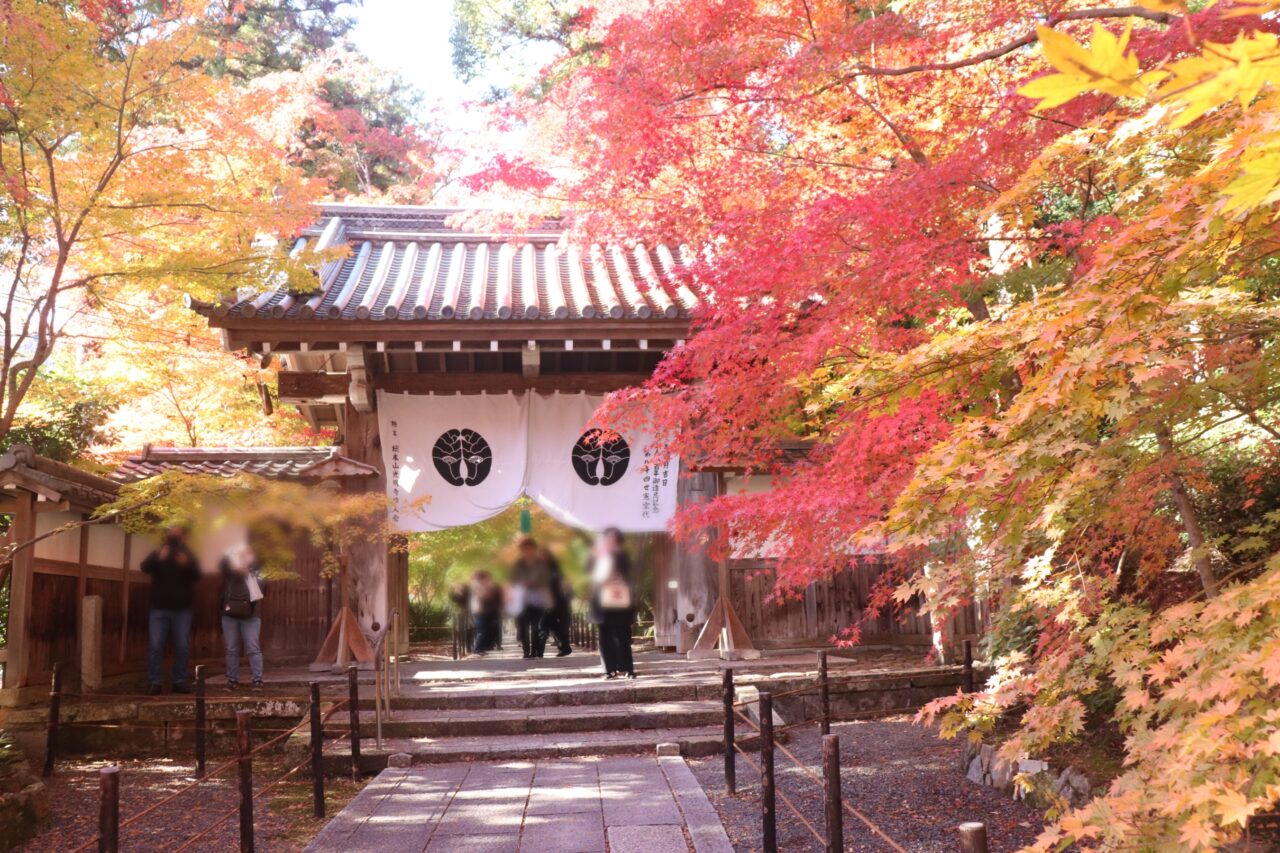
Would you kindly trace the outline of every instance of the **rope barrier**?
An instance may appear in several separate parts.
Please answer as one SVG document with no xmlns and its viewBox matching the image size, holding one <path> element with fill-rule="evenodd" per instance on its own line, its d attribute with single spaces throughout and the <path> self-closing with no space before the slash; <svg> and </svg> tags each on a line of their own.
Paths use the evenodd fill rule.
<svg viewBox="0 0 1280 853">
<path fill-rule="evenodd" d="M 236 756 L 165 798 L 120 822 L 117 829 L 122 830 L 149 815 L 238 763 L 240 756 Z M 268 740 L 249 751 L 250 756 L 270 747 L 298 731 L 309 724 L 309 719 L 305 717 L 299 724 Z M 90 849 L 96 845 L 99 839 L 96 833 L 94 837 L 79 847 L 74 849 L 71 853 L 81 853 Z M 333 704 L 326 715 L 322 719 L 322 723 L 348 703 L 348 700 L 344 699 Z"/>
<path fill-rule="evenodd" d="M 185 841 L 182 845 L 175 849 L 173 853 L 181 853 L 224 823 L 239 812 L 239 803 L 224 814 L 216 821 Z M 272 782 L 256 791 L 252 796 L 255 801 L 269 790 L 284 782 L 290 776 L 310 763 L 309 757 Z M 351 734 L 351 730 L 347 729 L 332 742 L 337 743 Z"/>
<path fill-rule="evenodd" d="M 238 804 L 224 814 L 216 821 L 175 849 L 174 853 L 179 853 L 187 849 L 208 834 L 225 823 L 229 819 L 237 814 L 240 808 Z"/>
<path fill-rule="evenodd" d="M 871 831 L 877 835 L 897 853 L 906 853 L 906 850 L 890 838 L 877 824 L 864 814 L 853 807 L 841 796 L 841 803 L 843 808 L 867 826 Z M 781 752 L 805 775 L 821 787 L 825 785 L 824 781 L 813 772 L 810 768 L 783 745 L 775 740 L 774 747 Z M 737 716 L 758 732 L 761 730 L 758 725 L 740 712 L 735 710 Z M 780 731 L 800 725 L 816 722 L 807 720 L 786 727 Z M 734 748 L 746 757 L 746 753 L 735 743 Z M 747 757 L 748 762 L 760 773 L 759 767 Z M 779 795 L 786 801 L 785 795 L 778 791 Z M 890 713 L 877 711 L 876 713 Z"/>
<path fill-rule="evenodd" d="M 905 849 L 887 835 L 877 824 L 861 812 L 850 805 L 842 796 L 840 800 L 843 808 L 863 822 L 870 830 L 876 834 L 897 853 L 908 853 Z M 809 767 L 784 746 L 775 741 L 775 748 L 781 751 L 788 759 L 792 761 L 801 772 L 821 787 L 825 784 Z"/>
<path fill-rule="evenodd" d="M 818 831 L 816 827 L 803 815 L 785 793 L 775 788 L 775 793 L 802 823 L 812 833 L 819 844 L 825 846 L 827 841 L 826 837 Z M 750 755 L 735 744 L 735 749 L 759 775 L 763 775 L 761 768 L 751 759 Z"/>
</svg>

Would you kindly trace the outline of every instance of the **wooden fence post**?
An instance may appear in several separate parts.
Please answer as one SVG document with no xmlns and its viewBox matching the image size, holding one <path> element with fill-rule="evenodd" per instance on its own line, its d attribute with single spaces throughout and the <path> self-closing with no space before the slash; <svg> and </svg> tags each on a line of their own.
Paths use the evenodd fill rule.
<svg viewBox="0 0 1280 853">
<path fill-rule="evenodd" d="M 827 835 L 827 853 L 844 853 L 842 795 L 840 775 L 840 753 L 838 736 L 828 734 L 823 737 L 822 751 L 824 774 L 825 812 Z"/>
<path fill-rule="evenodd" d="M 726 668 L 723 674 L 724 736 L 724 772 L 726 793 L 733 795 L 736 791 L 736 760 L 734 706 L 735 692 L 732 668 Z"/>
<path fill-rule="evenodd" d="M 240 710 L 236 712 L 238 745 L 240 853 L 254 853 L 254 843 L 251 737 L 251 728 L 252 710 Z"/>
<path fill-rule="evenodd" d="M 959 829 L 961 853 L 988 853 L 988 848 L 985 824 L 981 822 L 968 822 L 960 825 Z"/>
<path fill-rule="evenodd" d="M 759 697 L 759 719 L 761 747 L 761 795 L 762 817 L 762 845 L 765 853 L 777 853 L 776 820 L 776 801 L 774 763 L 774 745 L 772 695 L 768 692 L 760 692 Z"/>
<path fill-rule="evenodd" d="M 967 639 L 963 641 L 963 689 L 965 693 L 973 693 L 975 690 L 975 682 L 973 666 L 972 643 Z"/>
<path fill-rule="evenodd" d="M 194 668 L 195 680 L 194 690 L 195 694 L 195 744 L 196 778 L 203 778 L 206 772 L 206 731 L 207 725 L 206 702 L 206 665 L 198 665 Z"/>
<path fill-rule="evenodd" d="M 55 662 L 52 669 L 51 688 L 49 696 L 49 705 L 47 729 L 45 762 L 42 775 L 46 778 L 52 777 L 56 758 L 60 718 L 60 711 L 62 683 L 62 666 L 61 662 Z"/>
<path fill-rule="evenodd" d="M 347 668 L 349 695 L 350 717 L 350 751 L 353 777 L 359 777 L 360 751 L 359 689 L 358 682 L 358 667 L 353 664 Z"/>
<path fill-rule="evenodd" d="M 825 736 L 829 735 L 831 721 L 828 664 L 828 654 L 826 650 L 819 650 L 818 655 L 818 672 L 820 703 L 820 720 L 821 734 Z"/>
<path fill-rule="evenodd" d="M 117 853 L 119 845 L 119 767 L 111 766 L 100 769 L 100 799 L 98 853 Z"/>
<path fill-rule="evenodd" d="M 325 817 L 324 771 L 323 764 L 323 732 L 320 703 L 320 683 L 311 681 L 310 686 L 311 767 L 313 786 L 313 812 L 315 817 L 320 818 Z"/>
</svg>

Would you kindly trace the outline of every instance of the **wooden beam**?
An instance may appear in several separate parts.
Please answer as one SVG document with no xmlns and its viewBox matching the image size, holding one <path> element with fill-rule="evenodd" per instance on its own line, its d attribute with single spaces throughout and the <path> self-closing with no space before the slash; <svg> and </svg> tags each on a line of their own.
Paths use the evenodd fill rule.
<svg viewBox="0 0 1280 853">
<path fill-rule="evenodd" d="M 438 393 L 498 393 L 535 391 L 540 393 L 565 392 L 581 392 L 599 394 L 642 384 L 650 378 L 648 373 L 573 373 L 543 374 L 529 379 L 519 373 L 395 373 L 368 376 L 370 387 L 395 393 L 421 394 Z M 346 373 L 327 373 L 279 372 L 278 377 L 280 399 L 289 402 L 331 402 L 345 398 L 350 385 L 350 379 Z"/>
<path fill-rule="evenodd" d="M 527 347 L 521 350 L 522 374 L 526 380 L 536 380 L 540 375 L 541 353 L 537 345 L 534 341 L 530 341 Z"/>
<path fill-rule="evenodd" d="M 666 340 L 681 341 L 689 336 L 689 320 L 657 318 L 594 319 L 478 320 L 461 319 L 422 321 L 344 320 L 313 319 L 307 320 L 209 316 L 209 325 L 222 330 L 225 349 L 236 349 L 268 342 L 277 350 L 281 344 L 325 341 L 329 342 L 368 343 L 383 341 L 392 346 L 401 343 L 465 340 L 480 341 L 487 345 L 489 340 L 524 341 L 530 339 L 591 341 L 628 339 Z"/>
</svg>

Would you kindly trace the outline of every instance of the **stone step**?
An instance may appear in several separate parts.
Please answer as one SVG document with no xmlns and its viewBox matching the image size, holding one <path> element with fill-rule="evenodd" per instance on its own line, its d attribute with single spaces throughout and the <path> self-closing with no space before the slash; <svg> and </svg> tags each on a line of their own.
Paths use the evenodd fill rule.
<svg viewBox="0 0 1280 853">
<path fill-rule="evenodd" d="M 470 685 L 455 685 L 435 687 L 403 686 L 400 696 L 391 696 L 392 710 L 473 710 L 572 707 L 617 704 L 642 704 L 662 702 L 718 701 L 722 694 L 721 684 L 708 681 L 646 680 L 642 678 L 635 681 L 590 681 L 559 685 L 553 687 L 518 685 L 507 688 L 480 688 Z M 372 709 L 372 688 L 361 687 L 361 708 Z M 336 699 L 340 696 L 332 694 L 325 698 Z"/>
<path fill-rule="evenodd" d="M 390 719 L 384 718 L 382 724 L 383 737 L 419 737 L 434 738 L 656 729 L 712 726 L 722 722 L 723 709 L 721 704 L 713 702 L 678 701 L 653 703 L 596 705 L 572 707 L 560 706 L 474 710 L 397 710 Z M 362 734 L 373 734 L 376 722 L 373 710 L 361 712 Z"/>
<path fill-rule="evenodd" d="M 653 729 L 533 735 L 503 735 L 433 739 L 429 738 L 384 738 L 382 748 L 377 750 L 373 738 L 361 738 L 361 772 L 377 772 L 385 768 L 390 755 L 403 752 L 411 756 L 413 764 L 437 764 L 486 761 L 531 760 L 570 757 L 614 755 L 653 755 L 658 743 L 676 743 L 685 757 L 704 757 L 722 753 L 723 732 L 720 726 L 702 726 Z M 327 772 L 337 774 L 350 771 L 349 745 L 344 739 L 326 747 L 325 763 Z M 744 749 L 758 748 L 758 737 L 740 731 L 737 743 Z"/>
</svg>

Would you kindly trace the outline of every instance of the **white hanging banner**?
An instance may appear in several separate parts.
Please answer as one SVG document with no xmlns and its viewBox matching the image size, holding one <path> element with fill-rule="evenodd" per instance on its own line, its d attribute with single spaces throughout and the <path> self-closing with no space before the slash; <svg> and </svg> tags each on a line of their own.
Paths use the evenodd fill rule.
<svg viewBox="0 0 1280 853">
<path fill-rule="evenodd" d="M 611 441 L 598 442 L 598 430 L 588 428 L 593 416 L 605 398 L 581 394 L 531 395 L 529 415 L 529 467 L 526 493 L 558 520 L 569 525 L 596 531 L 612 526 L 627 532 L 665 531 L 676 507 L 678 461 L 674 458 L 661 465 L 651 464 L 653 441 L 652 433 L 634 429 L 621 430 Z"/>
<path fill-rule="evenodd" d="M 528 454 L 528 395 L 448 395 L 409 396 L 378 391 L 378 414 L 389 501 L 389 521 L 400 532 L 434 531 L 480 522 L 508 508 L 524 492 Z"/>
</svg>

